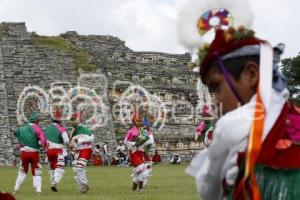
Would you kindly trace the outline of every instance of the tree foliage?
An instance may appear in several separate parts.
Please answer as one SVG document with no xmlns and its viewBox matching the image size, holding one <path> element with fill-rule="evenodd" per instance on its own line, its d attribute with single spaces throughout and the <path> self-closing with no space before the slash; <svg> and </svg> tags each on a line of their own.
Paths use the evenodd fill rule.
<svg viewBox="0 0 300 200">
<path fill-rule="evenodd" d="M 282 70 L 283 74 L 287 77 L 288 81 L 288 88 L 290 91 L 291 95 L 291 99 L 297 103 L 299 106 L 300 102 L 300 54 L 299 52 L 298 56 L 290 58 L 283 59 L 282 62 Z"/>
</svg>

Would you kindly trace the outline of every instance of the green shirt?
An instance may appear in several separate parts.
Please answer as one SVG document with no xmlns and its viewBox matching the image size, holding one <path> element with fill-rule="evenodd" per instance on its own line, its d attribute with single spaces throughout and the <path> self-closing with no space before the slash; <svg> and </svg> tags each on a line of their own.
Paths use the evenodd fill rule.
<svg viewBox="0 0 300 200">
<path fill-rule="evenodd" d="M 92 131 L 86 127 L 82 126 L 83 125 L 78 125 L 75 129 L 72 135 L 72 138 L 78 135 L 83 134 L 90 136 L 92 135 Z"/>
<path fill-rule="evenodd" d="M 15 134 L 19 141 L 22 145 L 30 147 L 36 149 L 40 149 L 39 141 L 38 138 L 30 124 L 27 124 L 17 129 L 17 132 L 16 130 Z"/>
<path fill-rule="evenodd" d="M 60 132 L 54 124 L 52 124 L 46 128 L 45 131 L 45 135 L 47 140 L 51 142 L 59 144 L 63 144 L 63 140 Z"/>
</svg>

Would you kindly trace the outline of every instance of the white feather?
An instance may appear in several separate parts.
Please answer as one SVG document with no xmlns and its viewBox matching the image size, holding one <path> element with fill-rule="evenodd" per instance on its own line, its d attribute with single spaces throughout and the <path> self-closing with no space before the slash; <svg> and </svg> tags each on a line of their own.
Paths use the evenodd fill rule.
<svg viewBox="0 0 300 200">
<path fill-rule="evenodd" d="M 233 19 L 234 27 L 238 27 L 238 26 L 242 25 L 250 29 L 252 24 L 253 18 L 253 14 L 250 7 L 248 0 L 190 0 L 183 8 L 179 13 L 178 28 L 178 34 L 179 42 L 189 50 L 193 53 L 197 49 L 204 40 L 199 34 L 197 28 L 197 22 L 201 15 L 205 12 L 209 10 L 214 10 L 223 8 L 229 11 Z"/>
</svg>

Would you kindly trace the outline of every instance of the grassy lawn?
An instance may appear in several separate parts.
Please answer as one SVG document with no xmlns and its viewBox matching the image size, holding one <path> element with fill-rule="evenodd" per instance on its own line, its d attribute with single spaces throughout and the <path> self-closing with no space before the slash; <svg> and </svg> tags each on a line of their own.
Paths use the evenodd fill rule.
<svg viewBox="0 0 300 200">
<path fill-rule="evenodd" d="M 44 166 L 43 171 L 43 180 L 42 195 L 38 196 L 34 191 L 32 184 L 32 178 L 31 174 L 27 175 L 26 179 L 19 192 L 16 196 L 16 199 L 21 200 L 60 200 L 64 199 L 79 200 L 150 200 L 197 200 L 198 198 L 195 188 L 194 179 L 185 174 L 186 165 L 175 166 L 166 164 L 155 165 L 153 169 L 153 174 L 150 178 L 147 188 L 143 192 L 135 193 L 131 193 L 131 178 L 130 176 L 132 168 L 110 167 L 88 167 L 88 174 L 90 190 L 87 194 L 80 194 L 77 189 L 75 181 L 73 177 L 73 172 L 70 167 L 66 168 L 66 173 L 59 187 L 59 192 L 55 193 L 50 190 L 50 185 L 48 171 L 48 166 Z M 12 191 L 17 174 L 17 168 L 0 168 L 0 190 L 5 191 Z"/>
</svg>

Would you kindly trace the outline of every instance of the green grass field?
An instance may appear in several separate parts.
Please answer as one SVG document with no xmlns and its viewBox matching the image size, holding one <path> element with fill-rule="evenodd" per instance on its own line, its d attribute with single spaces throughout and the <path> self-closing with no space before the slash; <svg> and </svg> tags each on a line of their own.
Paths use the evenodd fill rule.
<svg viewBox="0 0 300 200">
<path fill-rule="evenodd" d="M 43 178 L 42 195 L 40 196 L 35 193 L 32 184 L 32 178 L 31 174 L 28 174 L 25 181 L 16 197 L 17 200 L 60 200 L 64 199 L 79 200 L 151 200 L 194 200 L 198 199 L 193 178 L 185 174 L 186 165 L 175 166 L 166 164 L 155 165 L 147 187 L 143 192 L 131 192 L 131 178 L 130 176 L 132 168 L 130 167 L 125 168 L 119 167 L 88 167 L 88 175 L 90 190 L 87 194 L 80 194 L 76 186 L 72 169 L 70 167 L 66 168 L 65 176 L 59 186 L 59 192 L 55 193 L 50 190 L 50 185 L 48 171 L 48 166 L 44 166 L 42 178 Z M 0 168 L 0 190 L 12 192 L 14 184 L 17 174 L 17 168 Z"/>
</svg>

